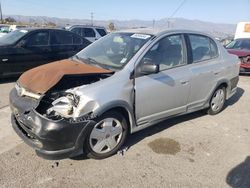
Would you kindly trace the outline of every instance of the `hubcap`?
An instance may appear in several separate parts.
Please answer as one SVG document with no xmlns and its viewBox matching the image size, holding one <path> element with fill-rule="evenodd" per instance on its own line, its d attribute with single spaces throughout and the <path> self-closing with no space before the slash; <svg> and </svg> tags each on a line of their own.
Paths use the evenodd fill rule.
<svg viewBox="0 0 250 188">
<path fill-rule="evenodd" d="M 224 91 L 223 89 L 220 89 L 216 91 L 212 99 L 211 103 L 211 107 L 213 111 L 217 111 L 220 110 L 223 106 L 225 98 Z"/>
<path fill-rule="evenodd" d="M 107 118 L 103 120 L 96 124 L 91 133 L 90 136 L 89 140 L 91 149 L 95 152 L 101 154 L 106 153 L 114 149 L 120 142 L 123 132 L 121 122 L 114 118 Z"/>
</svg>

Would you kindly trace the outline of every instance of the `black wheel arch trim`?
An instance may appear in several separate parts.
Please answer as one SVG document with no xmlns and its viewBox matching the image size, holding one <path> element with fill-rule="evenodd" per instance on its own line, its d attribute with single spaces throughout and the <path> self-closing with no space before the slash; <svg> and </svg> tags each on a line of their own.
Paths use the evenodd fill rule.
<svg viewBox="0 0 250 188">
<path fill-rule="evenodd" d="M 111 102 L 110 102 L 103 105 L 95 111 L 93 112 L 95 117 L 96 116 L 98 117 L 100 116 L 106 112 L 116 108 L 123 108 L 128 113 L 129 121 L 130 133 L 131 133 L 133 129 L 136 125 L 135 117 L 134 114 L 134 110 L 126 101 L 120 100 L 116 100 Z"/>
<path fill-rule="evenodd" d="M 228 86 L 224 89 L 226 89 L 226 98 L 227 100 L 227 96 L 228 96 L 231 89 L 229 88 L 231 88 L 230 83 L 230 81 L 226 79 L 222 79 L 218 81 L 213 90 L 212 89 L 210 95 L 209 93 L 209 98 L 208 98 L 206 103 L 204 104 L 210 104 L 211 99 L 214 93 L 218 88 L 219 87 L 224 84 L 225 84 Z"/>
</svg>

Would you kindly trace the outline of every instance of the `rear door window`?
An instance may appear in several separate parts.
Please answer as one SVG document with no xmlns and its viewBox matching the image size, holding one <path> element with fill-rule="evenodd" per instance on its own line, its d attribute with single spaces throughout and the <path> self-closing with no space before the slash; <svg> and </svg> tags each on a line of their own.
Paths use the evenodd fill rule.
<svg viewBox="0 0 250 188">
<path fill-rule="evenodd" d="M 218 55 L 218 51 L 217 46 L 213 40 L 208 37 L 201 35 L 190 34 L 189 37 L 192 52 L 193 62 L 196 63 L 202 61 L 208 60 L 214 58 Z"/>
<path fill-rule="evenodd" d="M 210 51 L 211 58 L 214 58 L 218 56 L 218 49 L 216 44 L 211 38 L 210 40 L 210 45 L 211 53 Z"/>
<path fill-rule="evenodd" d="M 73 28 L 71 31 L 79 35 L 83 35 L 82 34 L 81 28 Z"/>
<path fill-rule="evenodd" d="M 82 36 L 85 37 L 95 37 L 96 36 L 95 31 L 91 28 L 82 28 Z"/>
<path fill-rule="evenodd" d="M 101 36 L 105 36 L 106 35 L 106 31 L 103 29 L 97 29 L 99 28 L 96 29 L 97 31 Z"/>
<path fill-rule="evenodd" d="M 73 33 L 64 31 L 56 31 L 52 33 L 54 34 L 53 35 L 51 41 L 52 45 L 69 45 L 73 44 Z"/>
</svg>

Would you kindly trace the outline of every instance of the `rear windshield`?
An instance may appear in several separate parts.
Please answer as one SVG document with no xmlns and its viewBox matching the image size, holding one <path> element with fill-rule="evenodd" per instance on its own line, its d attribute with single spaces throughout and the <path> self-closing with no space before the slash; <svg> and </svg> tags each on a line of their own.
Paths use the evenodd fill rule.
<svg viewBox="0 0 250 188">
<path fill-rule="evenodd" d="M 243 49 L 250 50 L 250 39 L 237 39 L 233 41 L 226 46 L 227 49 Z"/>
<path fill-rule="evenodd" d="M 106 35 L 106 31 L 103 29 L 96 29 L 98 33 L 102 36 L 105 36 Z"/>
</svg>

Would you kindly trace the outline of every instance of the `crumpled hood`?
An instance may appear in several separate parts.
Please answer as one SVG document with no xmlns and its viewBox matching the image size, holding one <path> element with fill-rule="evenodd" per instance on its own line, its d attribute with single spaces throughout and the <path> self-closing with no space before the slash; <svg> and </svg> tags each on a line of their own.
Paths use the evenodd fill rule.
<svg viewBox="0 0 250 188">
<path fill-rule="evenodd" d="M 228 52 L 232 54 L 237 55 L 239 57 L 244 57 L 248 55 L 250 55 L 250 50 L 246 50 L 236 49 L 227 49 Z"/>
<path fill-rule="evenodd" d="M 20 77 L 17 82 L 28 91 L 38 94 L 43 94 L 58 83 L 62 78 L 65 75 L 83 74 L 106 73 L 111 73 L 111 71 L 86 64 L 75 61 L 68 59 L 64 60 L 58 61 L 37 67 L 27 71 L 23 73 Z"/>
</svg>

